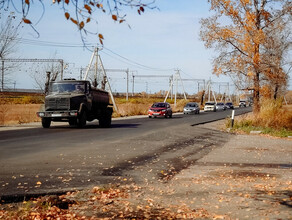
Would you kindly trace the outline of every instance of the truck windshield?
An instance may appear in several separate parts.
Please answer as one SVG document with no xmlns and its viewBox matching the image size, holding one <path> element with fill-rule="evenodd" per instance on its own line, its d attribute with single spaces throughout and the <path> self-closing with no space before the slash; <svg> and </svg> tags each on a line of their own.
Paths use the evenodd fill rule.
<svg viewBox="0 0 292 220">
<path fill-rule="evenodd" d="M 85 84 L 83 83 L 51 83 L 49 92 L 52 94 L 59 93 L 84 93 L 85 91 Z"/>
</svg>

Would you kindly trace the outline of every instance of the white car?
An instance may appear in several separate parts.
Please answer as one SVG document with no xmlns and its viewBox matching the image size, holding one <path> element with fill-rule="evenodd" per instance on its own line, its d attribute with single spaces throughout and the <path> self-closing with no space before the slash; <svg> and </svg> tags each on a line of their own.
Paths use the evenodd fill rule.
<svg viewBox="0 0 292 220">
<path fill-rule="evenodd" d="M 216 109 L 216 103 L 214 102 L 206 102 L 204 107 L 204 111 L 214 111 L 215 113 Z"/>
</svg>

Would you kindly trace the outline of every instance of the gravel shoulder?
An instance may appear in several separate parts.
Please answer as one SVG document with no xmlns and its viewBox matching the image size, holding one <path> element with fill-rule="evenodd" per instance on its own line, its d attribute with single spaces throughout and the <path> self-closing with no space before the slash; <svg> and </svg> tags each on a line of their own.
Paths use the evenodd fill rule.
<svg viewBox="0 0 292 220">
<path fill-rule="evenodd" d="M 234 136 L 220 148 L 216 148 L 208 154 L 199 160 L 192 166 L 177 175 L 167 185 L 162 185 L 152 192 L 157 192 L 166 188 L 171 195 L 158 197 L 156 193 L 152 194 L 157 197 L 156 201 L 160 199 L 162 204 L 183 205 L 188 206 L 190 210 L 198 210 L 203 207 L 214 219 L 292 219 L 292 143 L 291 139 L 284 139 L 255 135 L 233 135 Z M 219 129 L 223 121 L 203 125 L 199 125 L 210 129 Z"/>
</svg>

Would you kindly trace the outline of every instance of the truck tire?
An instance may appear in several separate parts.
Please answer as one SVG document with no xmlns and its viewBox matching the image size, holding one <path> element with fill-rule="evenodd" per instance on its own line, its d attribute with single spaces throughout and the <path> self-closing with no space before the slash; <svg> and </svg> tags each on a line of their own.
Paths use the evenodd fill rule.
<svg viewBox="0 0 292 220">
<path fill-rule="evenodd" d="M 99 119 L 99 123 L 100 127 L 104 128 L 108 128 L 111 127 L 111 122 L 112 110 L 111 108 L 107 108 L 103 116 Z"/>
<path fill-rule="evenodd" d="M 99 123 L 100 127 L 104 128 L 108 128 L 111 127 L 111 116 L 106 116 L 104 117 L 99 119 Z"/>
<path fill-rule="evenodd" d="M 78 117 L 77 118 L 77 126 L 80 128 L 82 128 L 86 126 L 86 111 L 82 111 Z"/>
<path fill-rule="evenodd" d="M 69 121 L 69 125 L 72 126 L 76 126 L 77 124 L 77 119 L 75 118 L 70 118 Z"/>
<path fill-rule="evenodd" d="M 45 128 L 49 128 L 51 124 L 51 119 L 49 118 L 42 118 L 42 127 Z"/>
</svg>

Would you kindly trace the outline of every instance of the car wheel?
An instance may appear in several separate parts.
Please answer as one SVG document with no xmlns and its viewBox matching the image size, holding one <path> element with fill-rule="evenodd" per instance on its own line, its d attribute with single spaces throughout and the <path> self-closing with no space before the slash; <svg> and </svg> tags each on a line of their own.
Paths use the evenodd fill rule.
<svg viewBox="0 0 292 220">
<path fill-rule="evenodd" d="M 51 119 L 49 118 L 42 118 L 42 127 L 45 128 L 49 128 L 51 124 Z"/>
<path fill-rule="evenodd" d="M 147 116 L 150 118 L 152 118 L 152 116 Z"/>
<path fill-rule="evenodd" d="M 172 118 L 172 114 L 171 115 L 170 113 L 169 118 Z"/>
</svg>

